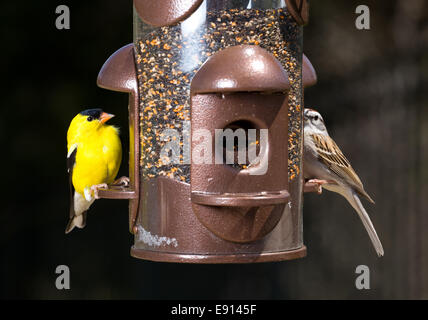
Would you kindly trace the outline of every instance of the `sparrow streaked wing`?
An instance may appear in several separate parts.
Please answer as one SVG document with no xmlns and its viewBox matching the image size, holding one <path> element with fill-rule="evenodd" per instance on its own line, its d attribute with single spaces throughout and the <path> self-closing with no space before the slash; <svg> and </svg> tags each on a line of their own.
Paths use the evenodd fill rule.
<svg viewBox="0 0 428 320">
<path fill-rule="evenodd" d="M 334 141 L 328 135 L 318 134 L 311 134 L 310 136 L 314 143 L 317 152 L 319 156 L 322 161 L 329 169 L 335 173 L 341 178 L 350 184 L 355 190 L 359 194 L 363 196 L 368 200 L 373 203 L 374 202 L 364 189 L 363 185 L 360 179 L 352 167 L 348 160 Z"/>
</svg>

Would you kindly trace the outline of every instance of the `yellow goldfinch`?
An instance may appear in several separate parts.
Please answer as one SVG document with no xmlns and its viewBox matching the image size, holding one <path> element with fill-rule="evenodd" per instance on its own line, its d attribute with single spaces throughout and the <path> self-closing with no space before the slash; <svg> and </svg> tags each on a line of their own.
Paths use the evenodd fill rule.
<svg viewBox="0 0 428 320">
<path fill-rule="evenodd" d="M 90 206 L 98 196 L 98 188 L 102 187 L 105 188 L 114 181 L 120 167 L 122 156 L 122 148 L 118 128 L 104 124 L 110 119 L 115 116 L 104 112 L 100 109 L 88 109 L 76 115 L 71 122 L 67 134 L 67 165 L 70 178 L 70 195 L 71 199 L 70 208 L 70 219 L 66 228 L 65 233 L 69 233 L 74 227 L 83 228 L 86 224 L 86 213 Z"/>
</svg>

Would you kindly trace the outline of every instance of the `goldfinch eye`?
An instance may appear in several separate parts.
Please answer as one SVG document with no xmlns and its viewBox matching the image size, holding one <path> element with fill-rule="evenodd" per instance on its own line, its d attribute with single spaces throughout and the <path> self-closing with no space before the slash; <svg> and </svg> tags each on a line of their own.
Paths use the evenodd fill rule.
<svg viewBox="0 0 428 320">
<path fill-rule="evenodd" d="M 90 122 L 94 119 L 93 118 L 92 116 L 88 116 L 87 119 L 88 122 Z"/>
</svg>

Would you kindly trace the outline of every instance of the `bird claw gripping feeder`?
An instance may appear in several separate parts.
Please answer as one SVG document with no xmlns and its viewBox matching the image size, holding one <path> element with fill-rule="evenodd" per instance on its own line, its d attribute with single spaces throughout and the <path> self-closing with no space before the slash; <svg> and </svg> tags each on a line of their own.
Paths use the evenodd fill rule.
<svg viewBox="0 0 428 320">
<path fill-rule="evenodd" d="M 303 87 L 316 83 L 315 71 L 302 51 L 302 27 L 307 21 L 307 1 L 277 0 L 134 0 L 134 43 L 117 50 L 106 62 L 98 75 L 97 86 L 111 90 L 129 93 L 130 156 L 129 160 L 130 184 L 128 188 L 110 188 L 99 191 L 100 198 L 129 199 L 129 227 L 136 240 L 130 254 L 138 258 L 158 261 L 204 263 L 243 263 L 288 260 L 305 256 L 306 252 L 302 237 L 302 205 L 303 183 L 302 171 Z M 227 130 L 244 133 L 244 140 L 255 131 L 258 163 L 242 164 L 218 162 L 231 149 L 225 148 L 222 134 Z M 266 143 L 261 144 L 263 131 Z M 232 148 L 232 159 L 236 157 Z M 202 157 L 204 161 L 194 161 Z"/>
</svg>

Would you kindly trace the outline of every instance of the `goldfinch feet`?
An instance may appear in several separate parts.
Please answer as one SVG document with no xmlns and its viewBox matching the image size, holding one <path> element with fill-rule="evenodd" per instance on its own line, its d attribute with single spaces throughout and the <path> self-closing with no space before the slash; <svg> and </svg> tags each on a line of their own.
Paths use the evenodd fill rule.
<svg viewBox="0 0 428 320">
<path fill-rule="evenodd" d="M 95 199 L 99 199 L 100 198 L 98 194 L 99 189 L 108 189 L 108 185 L 105 183 L 100 184 L 91 186 L 91 188 L 90 188 L 93 193 Z"/>
<path fill-rule="evenodd" d="M 130 182 L 130 179 L 128 177 L 122 176 L 124 177 L 120 177 L 120 178 L 115 180 L 112 184 L 112 186 L 119 186 L 128 187 Z"/>
</svg>

